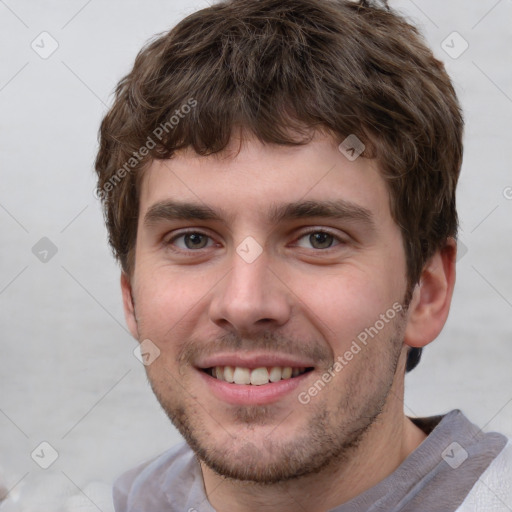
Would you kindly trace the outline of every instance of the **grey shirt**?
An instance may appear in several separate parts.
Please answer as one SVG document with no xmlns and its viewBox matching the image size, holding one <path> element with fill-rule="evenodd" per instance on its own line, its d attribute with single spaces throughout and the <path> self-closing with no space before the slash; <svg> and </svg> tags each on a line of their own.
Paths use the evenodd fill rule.
<svg viewBox="0 0 512 512">
<path fill-rule="evenodd" d="M 445 415 L 426 418 L 411 418 L 428 436 L 415 451 L 411 453 L 395 471 L 376 485 L 347 502 L 335 508 L 331 512 L 454 512 L 459 508 L 482 475 L 504 449 L 507 444 L 507 437 L 496 432 L 484 433 L 474 425 L 457 409 Z M 201 470 L 195 455 L 186 443 L 181 443 L 156 458 L 125 473 L 115 482 L 113 494 L 116 512 L 215 512 L 205 494 Z"/>
</svg>

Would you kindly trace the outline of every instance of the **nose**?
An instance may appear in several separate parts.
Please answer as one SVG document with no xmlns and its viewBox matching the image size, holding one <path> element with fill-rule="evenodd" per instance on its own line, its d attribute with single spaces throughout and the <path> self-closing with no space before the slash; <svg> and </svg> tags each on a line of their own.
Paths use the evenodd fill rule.
<svg viewBox="0 0 512 512">
<path fill-rule="evenodd" d="M 211 321 L 224 329 L 250 335 L 262 330 L 270 329 L 282 326 L 289 320 L 291 312 L 291 292 L 282 279 L 277 276 L 277 268 L 271 266 L 269 259 L 264 251 L 256 260 L 249 263 L 234 252 L 231 262 L 231 269 L 224 278 L 215 288 L 209 311 Z"/>
</svg>

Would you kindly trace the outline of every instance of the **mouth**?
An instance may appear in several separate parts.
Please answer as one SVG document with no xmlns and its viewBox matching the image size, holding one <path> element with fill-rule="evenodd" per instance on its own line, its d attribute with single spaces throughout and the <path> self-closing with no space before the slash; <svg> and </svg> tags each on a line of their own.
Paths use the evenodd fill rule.
<svg viewBox="0 0 512 512">
<path fill-rule="evenodd" d="M 290 380 L 298 377 L 313 370 L 313 367 L 299 367 L 283 366 L 261 367 L 253 368 L 238 366 L 212 366 L 201 370 L 212 378 L 228 383 L 243 386 L 260 386 L 285 380 Z"/>
<path fill-rule="evenodd" d="M 234 405 L 260 405 L 277 403 L 283 400 L 293 400 L 294 392 L 305 385 L 315 369 L 314 361 L 289 354 L 280 353 L 234 352 L 225 352 L 198 359 L 195 366 L 204 384 L 210 393 L 223 403 Z"/>
</svg>

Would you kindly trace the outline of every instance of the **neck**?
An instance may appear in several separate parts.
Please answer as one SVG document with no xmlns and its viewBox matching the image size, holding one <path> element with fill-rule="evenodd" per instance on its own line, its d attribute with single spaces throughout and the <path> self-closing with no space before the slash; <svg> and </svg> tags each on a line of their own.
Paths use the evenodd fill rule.
<svg viewBox="0 0 512 512">
<path fill-rule="evenodd" d="M 330 466 L 315 474 L 273 485 L 264 485 L 225 479 L 201 463 L 205 487 L 209 502 L 218 512 L 246 512 L 278 510 L 282 512 L 295 512 L 298 508 L 312 512 L 325 512 L 348 501 L 377 484 L 392 473 L 419 445 L 426 437 L 425 433 L 403 414 L 403 383 L 399 385 L 393 385 L 384 409 L 366 433 L 361 441 L 347 456 L 333 462 Z"/>
</svg>

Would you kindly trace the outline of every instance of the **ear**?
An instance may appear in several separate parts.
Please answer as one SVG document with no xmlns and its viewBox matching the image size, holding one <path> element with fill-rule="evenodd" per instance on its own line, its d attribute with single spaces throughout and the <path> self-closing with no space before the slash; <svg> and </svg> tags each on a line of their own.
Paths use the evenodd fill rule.
<svg viewBox="0 0 512 512">
<path fill-rule="evenodd" d="M 416 286 L 409 306 L 407 327 L 405 331 L 404 344 L 413 347 L 422 347 L 433 341 L 440 333 L 448 317 L 455 281 L 455 268 L 457 247 L 455 239 L 450 237 L 443 248 L 437 251 L 425 266 L 421 274 L 419 282 Z"/>
<path fill-rule="evenodd" d="M 121 286 L 125 319 L 128 327 L 133 337 L 138 341 L 138 329 L 132 292 L 132 288 L 129 276 L 125 272 L 121 272 Z"/>
</svg>

